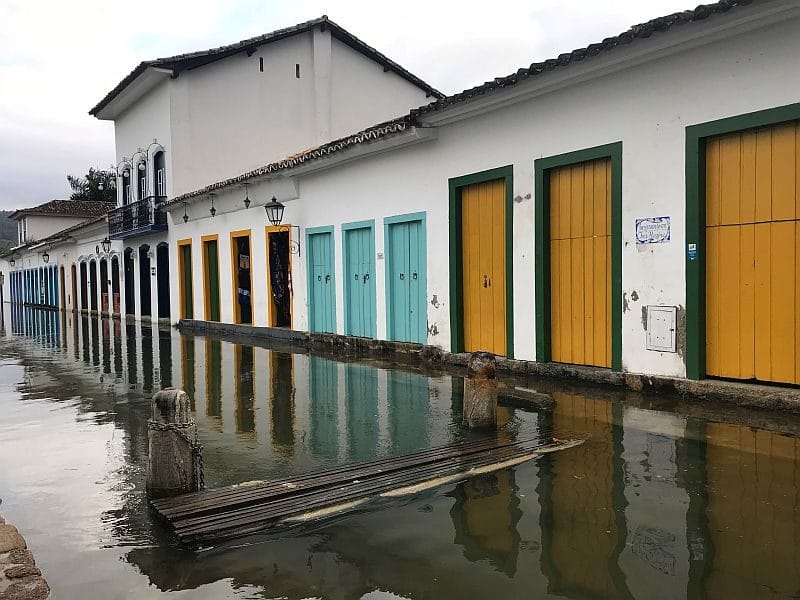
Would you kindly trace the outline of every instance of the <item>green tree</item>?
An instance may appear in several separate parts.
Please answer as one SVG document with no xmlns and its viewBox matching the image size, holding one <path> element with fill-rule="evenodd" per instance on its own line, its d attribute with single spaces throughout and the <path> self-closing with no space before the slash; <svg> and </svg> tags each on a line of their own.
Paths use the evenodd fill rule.
<svg viewBox="0 0 800 600">
<path fill-rule="evenodd" d="M 67 180 L 72 190 L 70 200 L 86 200 L 112 202 L 116 202 L 116 178 L 113 171 L 106 171 L 90 168 L 85 177 L 78 177 L 67 174 Z"/>
</svg>

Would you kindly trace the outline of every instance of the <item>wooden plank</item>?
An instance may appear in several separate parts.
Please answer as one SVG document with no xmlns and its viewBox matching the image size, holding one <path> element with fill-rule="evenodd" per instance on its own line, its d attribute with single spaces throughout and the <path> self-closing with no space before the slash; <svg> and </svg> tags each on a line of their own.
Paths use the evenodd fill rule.
<svg viewBox="0 0 800 600">
<path fill-rule="evenodd" d="M 536 452 L 559 449 L 564 442 L 550 442 L 551 434 L 545 433 L 523 440 L 496 438 L 431 449 L 404 456 L 343 466 L 329 471 L 327 477 L 312 473 L 269 483 L 256 489 L 245 486 L 185 495 L 177 498 L 157 500 L 150 502 L 158 512 L 170 522 L 181 541 L 194 543 L 207 540 L 215 540 L 261 531 L 290 517 L 329 507 L 339 507 L 344 503 L 366 500 L 389 491 L 401 489 L 400 494 L 413 493 L 407 486 L 434 485 L 467 477 L 475 469 L 494 470 L 532 458 Z M 285 485 L 292 480 L 308 483 L 306 487 Z"/>
<path fill-rule="evenodd" d="M 271 502 L 248 509 L 233 511 L 207 518 L 183 520 L 175 524 L 176 533 L 184 541 L 199 541 L 263 530 L 275 521 L 327 507 L 337 506 L 360 499 L 365 499 L 392 490 L 435 480 L 461 473 L 466 477 L 465 471 L 498 465 L 528 456 L 537 450 L 541 451 L 544 446 L 505 448 L 493 453 L 486 453 L 476 460 L 468 461 L 453 459 L 449 465 L 432 465 L 423 470 L 404 477 L 390 476 L 381 481 L 375 480 L 346 489 L 338 488 L 319 491 L 296 499 L 291 503 L 284 500 Z"/>
</svg>

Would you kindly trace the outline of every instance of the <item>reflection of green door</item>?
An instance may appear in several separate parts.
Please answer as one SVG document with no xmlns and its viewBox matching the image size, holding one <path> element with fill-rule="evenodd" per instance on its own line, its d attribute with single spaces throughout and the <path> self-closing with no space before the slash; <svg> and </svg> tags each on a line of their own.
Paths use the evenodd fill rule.
<svg viewBox="0 0 800 600">
<path fill-rule="evenodd" d="M 343 231 L 344 241 L 344 274 L 345 334 L 349 335 L 374 338 L 376 334 L 376 314 L 374 264 L 374 240 L 373 227 L 371 223 L 351 225 Z"/>
<path fill-rule="evenodd" d="M 335 458 L 338 453 L 338 384 L 337 363 L 319 357 L 309 357 L 310 386 L 310 403 L 311 407 L 310 422 L 310 444 L 312 453 L 317 456 Z"/>
<path fill-rule="evenodd" d="M 307 243 L 309 250 L 308 288 L 309 298 L 309 331 L 335 333 L 336 328 L 335 309 L 334 256 L 334 249 L 332 227 L 308 230 Z"/>
<path fill-rule="evenodd" d="M 429 401 L 428 378 L 417 374 L 395 371 L 387 371 L 387 389 L 389 432 L 393 454 L 401 454 L 422 449 L 428 447 L 428 431 L 430 424 L 430 406 Z"/>
<path fill-rule="evenodd" d="M 206 307 L 206 320 L 215 321 L 220 321 L 220 300 L 219 277 L 219 269 L 218 246 L 217 240 L 208 240 L 204 242 L 205 261 Z"/>
<path fill-rule="evenodd" d="M 423 216 L 413 216 L 393 217 L 386 220 L 386 240 L 387 330 L 389 339 L 406 342 L 425 343 L 427 336 L 425 226 Z"/>
<path fill-rule="evenodd" d="M 377 457 L 379 438 L 378 415 L 377 380 L 377 372 L 375 368 L 358 365 L 348 364 L 346 370 L 345 400 L 347 437 L 348 443 L 348 459 L 353 460 L 365 460 Z"/>
</svg>

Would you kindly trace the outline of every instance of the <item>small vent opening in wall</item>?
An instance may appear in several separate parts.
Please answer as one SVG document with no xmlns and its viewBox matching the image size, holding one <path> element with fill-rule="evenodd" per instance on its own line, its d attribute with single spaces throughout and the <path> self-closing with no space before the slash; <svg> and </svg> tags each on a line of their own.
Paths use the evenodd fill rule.
<svg viewBox="0 0 800 600">
<path fill-rule="evenodd" d="M 263 72 L 264 70 L 264 61 L 263 57 L 259 57 L 259 68 L 260 72 Z"/>
<path fill-rule="evenodd" d="M 298 62 L 295 66 L 295 76 L 298 80 L 300 77 L 300 66 Z"/>
</svg>

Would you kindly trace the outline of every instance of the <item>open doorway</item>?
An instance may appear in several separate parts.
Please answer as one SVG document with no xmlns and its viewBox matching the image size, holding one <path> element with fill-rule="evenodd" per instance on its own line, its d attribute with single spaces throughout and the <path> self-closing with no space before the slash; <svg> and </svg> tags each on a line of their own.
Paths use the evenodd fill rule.
<svg viewBox="0 0 800 600">
<path fill-rule="evenodd" d="M 252 298 L 251 294 L 252 288 L 250 238 L 250 230 L 231 232 L 232 264 L 232 271 L 234 287 L 234 322 L 238 324 L 252 324 Z"/>
<path fill-rule="evenodd" d="M 271 230 L 268 227 L 267 236 L 268 295 L 269 310 L 268 311 L 269 325 L 273 327 L 283 327 L 292 328 L 292 297 L 293 293 L 291 275 L 290 240 L 290 232 L 283 230 Z"/>
</svg>

